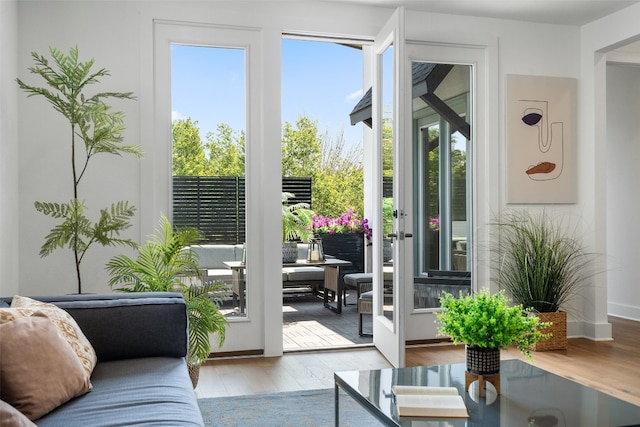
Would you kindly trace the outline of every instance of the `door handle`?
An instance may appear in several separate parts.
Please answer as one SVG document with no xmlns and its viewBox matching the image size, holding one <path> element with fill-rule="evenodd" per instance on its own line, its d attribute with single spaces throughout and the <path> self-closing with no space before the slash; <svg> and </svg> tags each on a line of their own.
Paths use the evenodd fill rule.
<svg viewBox="0 0 640 427">
<path fill-rule="evenodd" d="M 413 237 L 412 234 L 413 233 L 408 233 L 400 232 L 400 239 L 409 238 Z M 388 237 L 393 238 L 398 238 L 398 234 L 396 233 L 390 233 L 386 236 Z"/>
</svg>

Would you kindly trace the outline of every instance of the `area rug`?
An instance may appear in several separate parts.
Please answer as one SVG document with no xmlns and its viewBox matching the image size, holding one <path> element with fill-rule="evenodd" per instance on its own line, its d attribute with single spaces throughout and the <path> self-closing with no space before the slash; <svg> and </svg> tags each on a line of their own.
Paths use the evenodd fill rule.
<svg viewBox="0 0 640 427">
<path fill-rule="evenodd" d="M 243 426 L 278 427 L 327 427 L 334 426 L 334 389 L 313 390 L 215 398 L 198 399 L 199 405 L 206 427 L 232 427 Z M 347 427 L 375 427 L 383 425 L 350 397 L 341 391 L 340 400 L 340 426 Z"/>
</svg>

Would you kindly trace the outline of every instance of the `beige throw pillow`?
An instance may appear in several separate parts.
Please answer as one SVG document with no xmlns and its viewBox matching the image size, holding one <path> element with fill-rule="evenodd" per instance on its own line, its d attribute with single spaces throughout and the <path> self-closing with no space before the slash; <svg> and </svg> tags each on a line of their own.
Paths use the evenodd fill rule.
<svg viewBox="0 0 640 427">
<path fill-rule="evenodd" d="M 94 349 L 73 318 L 69 313 L 53 304 L 37 301 L 28 297 L 18 296 L 14 296 L 12 302 L 10 309 L 0 309 L 0 324 L 5 322 L 5 319 L 12 316 L 15 318 L 29 316 L 36 311 L 40 311 L 53 321 L 61 335 L 67 340 L 76 354 L 85 369 L 90 376 L 97 362 L 97 357 Z M 17 310 L 13 314 L 4 312 L 7 310 L 13 310 Z"/>
<path fill-rule="evenodd" d="M 90 378 L 69 344 L 59 333 L 52 321 L 44 317 L 39 317 L 40 313 L 36 313 L 31 317 L 25 317 L 0 325 L 0 399 L 8 403 L 31 420 L 36 420 L 72 398 L 84 394 L 90 390 Z"/>
<path fill-rule="evenodd" d="M 0 427 L 38 427 L 32 422 L 23 414 L 4 401 L 0 400 Z"/>
</svg>

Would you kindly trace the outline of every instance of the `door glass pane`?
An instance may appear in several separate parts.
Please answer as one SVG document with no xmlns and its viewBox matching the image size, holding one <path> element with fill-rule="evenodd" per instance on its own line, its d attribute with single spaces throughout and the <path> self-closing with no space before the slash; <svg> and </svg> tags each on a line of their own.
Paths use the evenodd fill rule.
<svg viewBox="0 0 640 427">
<path fill-rule="evenodd" d="M 383 196 L 382 200 L 383 224 L 383 235 L 384 245 L 388 248 L 383 250 L 383 287 L 381 295 L 383 295 L 383 315 L 393 321 L 393 312 L 394 308 L 393 299 L 393 246 L 394 240 L 391 235 L 395 230 L 394 217 L 393 191 L 394 163 L 394 96 L 393 47 L 391 44 L 383 53 L 381 58 L 382 62 L 382 139 Z"/>
<path fill-rule="evenodd" d="M 470 139 L 471 66 L 422 62 L 413 62 L 413 90 L 414 214 L 414 309 L 439 307 L 439 298 L 443 292 L 466 294 L 470 292 L 471 281 L 467 248 L 470 225 L 470 175 L 467 167 Z"/>
<path fill-rule="evenodd" d="M 243 317 L 247 315 L 247 301 L 250 292 L 246 278 L 251 259 L 241 266 L 245 256 L 246 214 L 245 205 L 245 140 L 246 122 L 245 49 L 173 44 L 171 48 L 171 94 L 172 120 L 173 224 L 177 227 L 196 227 L 203 235 L 202 241 L 194 248 L 198 252 L 201 271 L 205 281 L 224 281 L 232 291 L 220 309 L 227 317 Z"/>
</svg>

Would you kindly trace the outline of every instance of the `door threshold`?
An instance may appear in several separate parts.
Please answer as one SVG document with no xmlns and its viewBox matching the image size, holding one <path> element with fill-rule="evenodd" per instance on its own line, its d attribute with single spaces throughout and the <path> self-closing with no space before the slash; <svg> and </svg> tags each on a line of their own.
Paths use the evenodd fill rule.
<svg viewBox="0 0 640 427">
<path fill-rule="evenodd" d="M 369 348 L 373 348 L 375 344 L 371 343 L 364 343 L 360 344 L 332 346 L 313 347 L 299 348 L 283 349 L 283 354 L 292 353 L 317 352 L 330 351 L 355 350 Z"/>
</svg>

